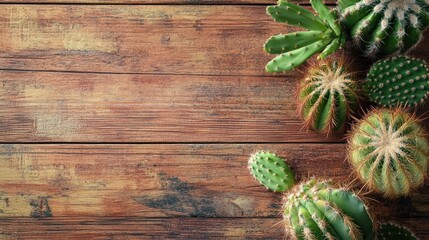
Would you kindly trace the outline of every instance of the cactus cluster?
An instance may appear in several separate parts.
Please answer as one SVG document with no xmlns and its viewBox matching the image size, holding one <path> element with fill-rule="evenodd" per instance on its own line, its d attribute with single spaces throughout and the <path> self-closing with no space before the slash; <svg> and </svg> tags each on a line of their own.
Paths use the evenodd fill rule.
<svg viewBox="0 0 429 240">
<path fill-rule="evenodd" d="M 375 102 L 380 105 L 385 107 L 400 106 L 405 107 L 412 106 L 416 106 L 424 101 L 428 97 L 429 91 L 428 73 L 429 71 L 426 63 L 422 60 L 405 56 L 399 56 L 379 61 L 372 66 L 367 76 L 367 78 L 364 84 L 364 89 L 371 101 Z"/>
<path fill-rule="evenodd" d="M 356 109 L 358 105 L 357 85 L 352 74 L 348 72 L 344 66 L 336 61 L 325 61 L 309 70 L 307 75 L 300 85 L 298 100 L 299 102 L 299 110 L 304 120 L 305 125 L 315 131 L 323 133 L 327 135 L 343 133 L 348 119 Z"/>
<path fill-rule="evenodd" d="M 341 20 L 351 38 L 356 45 L 362 49 L 366 56 L 372 57 L 403 53 L 417 45 L 422 37 L 422 31 L 429 25 L 429 2 L 421 0 L 339 0 L 339 10 L 341 13 Z"/>
<path fill-rule="evenodd" d="M 331 182 L 312 179 L 295 186 L 288 195 L 284 197 L 284 215 L 285 225 L 288 233 L 292 235 L 294 239 L 338 239 L 347 240 L 362 239 L 367 240 L 374 239 L 374 228 L 371 217 L 363 200 L 351 191 L 345 188 L 340 188 L 333 186 Z"/>
<path fill-rule="evenodd" d="M 355 125 L 349 140 L 349 159 L 358 176 L 365 184 L 369 189 L 382 193 L 387 197 L 395 197 L 409 195 L 410 191 L 422 185 L 426 175 L 429 153 L 429 143 L 425 135 L 423 128 L 415 117 L 398 108 L 393 110 L 389 109 L 376 109 L 369 113 Z"/>
<path fill-rule="evenodd" d="M 377 239 L 380 240 L 417 240 L 417 237 L 407 228 L 403 226 L 392 223 L 381 223 L 379 227 L 377 233 Z"/>
<path fill-rule="evenodd" d="M 319 58 L 323 59 L 345 45 L 346 36 L 342 31 L 337 18 L 337 12 L 328 8 L 321 0 L 311 0 L 311 5 L 316 12 L 317 16 L 304 8 L 284 0 L 280 0 L 277 5 L 268 7 L 267 12 L 275 21 L 301 27 L 308 30 L 304 31 L 275 35 L 268 39 L 264 45 L 264 48 L 267 53 L 280 54 L 266 65 L 267 72 L 281 72 L 291 70 L 300 65 L 316 53 L 320 53 Z"/>
<path fill-rule="evenodd" d="M 275 154 L 261 151 L 256 153 L 251 156 L 248 162 L 248 167 L 251 173 L 255 178 L 257 180 L 268 189 L 278 192 L 283 192 L 291 188 L 295 184 L 294 174 L 284 160 Z"/>
</svg>

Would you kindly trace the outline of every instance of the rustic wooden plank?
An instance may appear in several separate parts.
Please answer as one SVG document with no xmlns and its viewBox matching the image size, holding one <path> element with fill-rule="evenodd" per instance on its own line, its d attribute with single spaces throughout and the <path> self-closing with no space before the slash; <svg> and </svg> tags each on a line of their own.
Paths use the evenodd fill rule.
<svg viewBox="0 0 429 240">
<path fill-rule="evenodd" d="M 294 142 L 313 142 L 339 141 L 334 138 L 327 139 L 320 135 L 304 130 L 297 114 L 294 99 L 297 78 L 235 77 L 220 76 L 214 77 L 198 76 L 149 75 L 127 74 L 91 74 L 28 72 L 0 71 L 0 137 L 0 141 L 10 141 L 31 142 L 39 141 L 110 142 Z"/>
<path fill-rule="evenodd" d="M 274 0 L 269 1 L 265 0 L 0 0 L 0 3 L 14 3 L 23 4 L 28 3 L 51 4 L 103 4 L 118 5 L 131 4 L 135 5 L 142 4 L 149 4 L 160 5 L 164 4 L 185 5 L 212 5 L 210 4 L 235 5 L 262 4 L 266 5 L 270 4 L 274 4 L 277 2 Z M 301 4 L 309 4 L 309 0 L 294 0 L 293 2 Z M 333 4 L 336 2 L 333 0 L 329 0 L 324 2 L 329 4 Z"/>
<path fill-rule="evenodd" d="M 282 227 L 280 223 L 281 219 L 275 218 L 162 218 L 90 218 L 86 217 L 80 218 L 60 218 L 56 217 L 51 219 L 7 218 L 1 219 L 0 234 L 1 239 L 83 239 L 226 239 L 281 239 L 284 235 Z"/>
<path fill-rule="evenodd" d="M 282 24 L 273 22 L 265 12 L 265 6 L 193 6 L 189 5 L 179 6 L 123 6 L 119 7 L 102 5 L 6 5 L 0 7 L 0 65 L 2 69 L 13 69 L 100 72 L 133 73 L 181 74 L 240 75 L 267 75 L 264 70 L 265 64 L 273 57 L 263 52 L 262 45 L 269 36 L 283 32 L 292 31 Z M 429 45 L 422 43 L 415 52 L 419 55 L 427 58 L 429 51 Z M 362 58 L 355 61 L 362 62 Z"/>
<path fill-rule="evenodd" d="M 285 157 L 295 172 L 298 179 L 314 176 L 333 179 L 340 182 L 349 183 L 352 179 L 348 165 L 345 161 L 345 144 L 272 144 L 268 145 L 240 144 L 178 144 L 90 145 L 50 145 L 14 144 L 0 146 L 0 216 L 4 217 L 29 216 L 33 217 L 114 216 L 167 217 L 189 216 L 202 217 L 276 217 L 281 213 L 281 194 L 273 193 L 262 188 L 248 173 L 247 160 L 250 154 L 262 149 L 274 151 Z M 407 198 L 396 200 L 385 200 L 376 195 L 370 196 L 381 202 L 370 201 L 373 207 L 381 217 L 411 219 L 429 217 L 429 190 L 427 187 Z"/>
</svg>

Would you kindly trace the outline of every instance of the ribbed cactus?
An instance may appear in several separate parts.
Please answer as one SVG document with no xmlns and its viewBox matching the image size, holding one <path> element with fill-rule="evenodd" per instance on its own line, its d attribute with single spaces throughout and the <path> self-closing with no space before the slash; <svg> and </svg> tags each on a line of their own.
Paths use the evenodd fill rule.
<svg viewBox="0 0 429 240">
<path fill-rule="evenodd" d="M 315 54 L 320 53 L 319 58 L 323 59 L 334 52 L 345 44 L 345 35 L 342 33 L 340 25 L 338 23 L 336 11 L 330 10 L 323 4 L 322 0 L 311 0 L 312 7 L 318 15 L 316 16 L 311 12 L 299 6 L 283 0 L 280 0 L 277 5 L 268 7 L 267 12 L 275 21 L 301 27 L 309 31 L 296 32 L 285 34 L 276 35 L 267 40 L 264 46 L 265 52 L 273 54 L 280 54 L 272 60 L 266 65 L 267 72 L 281 72 L 291 70 L 305 62 L 309 58 Z"/>
<path fill-rule="evenodd" d="M 365 184 L 369 189 L 382 193 L 389 198 L 408 195 L 413 189 L 422 185 L 424 181 L 427 168 L 429 153 L 429 144 L 423 128 L 415 117 L 400 109 L 391 110 L 389 109 L 377 109 L 369 113 L 354 126 L 349 142 L 349 158 L 358 176 Z"/>
<path fill-rule="evenodd" d="M 415 106 L 423 102 L 427 98 L 429 93 L 428 70 L 426 63 L 422 60 L 405 56 L 399 56 L 376 62 L 371 68 L 367 76 L 364 86 L 365 91 L 371 100 L 382 106 L 388 107 L 395 106 Z"/>
<path fill-rule="evenodd" d="M 279 192 L 283 192 L 291 188 L 295 184 L 294 174 L 284 160 L 275 154 L 261 151 L 251 156 L 248 162 L 248 166 L 251 173 L 259 182 L 267 188 L 274 191 Z"/>
<path fill-rule="evenodd" d="M 377 239 L 380 240 L 417 240 L 417 237 L 407 228 L 403 226 L 397 225 L 393 223 L 383 223 L 382 225 L 381 223 L 377 232 Z"/>
<path fill-rule="evenodd" d="M 301 81 L 298 99 L 299 101 L 299 109 L 306 126 L 316 131 L 329 135 L 342 133 L 350 116 L 356 109 L 358 105 L 358 97 L 356 91 L 357 87 L 352 75 L 344 66 L 336 61 L 330 62 L 323 62 L 309 69 L 308 74 L 302 82 Z"/>
<path fill-rule="evenodd" d="M 422 39 L 422 31 L 429 25 L 429 16 L 428 12 L 429 8 L 428 1 L 418 0 L 339 0 L 339 6 L 342 22 L 353 41 L 364 51 L 365 55 L 372 57 L 401 53 L 413 48 Z"/>
<path fill-rule="evenodd" d="M 331 239 L 352 240 L 358 239 L 369 240 L 374 239 L 375 236 L 373 223 L 367 207 L 361 198 L 352 192 L 345 188 L 338 188 L 334 186 L 328 181 L 323 181 L 312 179 L 294 187 L 284 199 L 284 219 L 287 232 L 295 239 Z"/>
</svg>

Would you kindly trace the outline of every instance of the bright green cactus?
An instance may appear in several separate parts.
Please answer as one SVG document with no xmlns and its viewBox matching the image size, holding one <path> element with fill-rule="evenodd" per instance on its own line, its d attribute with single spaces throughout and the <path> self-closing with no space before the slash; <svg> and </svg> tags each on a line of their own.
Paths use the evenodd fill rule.
<svg viewBox="0 0 429 240">
<path fill-rule="evenodd" d="M 345 188 L 338 188 L 334 186 L 328 181 L 323 181 L 312 179 L 294 187 L 284 199 L 284 218 L 287 231 L 293 239 L 324 239 L 353 240 L 357 239 L 370 240 L 375 238 L 373 222 L 364 201 L 351 191 Z"/>
<path fill-rule="evenodd" d="M 301 27 L 307 29 L 308 31 L 297 32 L 285 34 L 276 35 L 267 40 L 264 46 L 265 52 L 273 54 L 280 54 L 272 60 L 266 65 L 267 72 L 281 72 L 291 70 L 305 62 L 309 58 L 315 54 L 320 53 L 319 58 L 323 59 L 334 52 L 339 48 L 344 46 L 346 37 L 342 33 L 340 25 L 338 24 L 336 11 L 330 10 L 323 4 L 322 0 L 311 0 L 312 7 L 318 13 L 318 17 L 304 8 L 286 1 L 280 0 L 277 5 L 268 7 L 267 12 L 275 21 Z"/>
<path fill-rule="evenodd" d="M 248 162 L 248 166 L 251 173 L 258 181 L 268 189 L 278 192 L 283 192 L 291 188 L 295 184 L 294 174 L 284 160 L 275 154 L 267 152 L 258 152 L 251 156 Z"/>
<path fill-rule="evenodd" d="M 426 64 L 423 60 L 403 56 L 399 56 L 388 59 L 379 61 L 372 66 L 367 76 L 367 79 L 364 84 L 364 88 L 371 101 L 373 101 L 382 106 L 388 107 L 397 106 L 401 106 L 405 107 L 410 106 L 415 106 L 423 102 L 427 98 L 429 93 L 428 68 Z"/>
<path fill-rule="evenodd" d="M 397 225 L 393 223 L 383 223 L 382 225 L 381 223 L 377 232 L 377 236 L 378 240 L 417 240 L 417 237 L 407 228 L 403 226 Z"/>
<path fill-rule="evenodd" d="M 400 109 L 391 110 L 389 109 L 377 109 L 369 113 L 354 126 L 349 142 L 349 159 L 358 176 L 370 190 L 383 193 L 387 197 L 391 198 L 408 195 L 414 189 L 422 185 L 426 175 L 429 153 L 429 143 L 427 139 L 423 128 L 415 117 Z"/>
<path fill-rule="evenodd" d="M 339 0 L 339 10 L 341 14 L 342 22 L 353 41 L 356 45 L 362 49 L 366 56 L 373 57 L 402 53 L 413 48 L 422 39 L 422 32 L 429 24 L 429 0 Z"/>
<path fill-rule="evenodd" d="M 300 85 L 298 100 L 299 100 L 299 109 L 306 126 L 316 131 L 327 135 L 343 133 L 347 121 L 358 106 L 357 85 L 351 73 L 340 63 L 336 61 L 330 62 L 323 62 L 316 66 L 310 68 L 307 75 Z"/>
</svg>

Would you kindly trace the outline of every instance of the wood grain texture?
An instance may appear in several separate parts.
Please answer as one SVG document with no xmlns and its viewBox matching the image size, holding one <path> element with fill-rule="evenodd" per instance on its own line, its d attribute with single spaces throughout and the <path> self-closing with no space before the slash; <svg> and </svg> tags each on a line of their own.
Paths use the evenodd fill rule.
<svg viewBox="0 0 429 240">
<path fill-rule="evenodd" d="M 157 5 L 170 4 L 177 5 L 209 5 L 213 4 L 232 5 L 245 5 L 252 4 L 257 5 L 261 4 L 266 5 L 271 4 L 275 4 L 277 0 L 1 0 L 0 3 L 23 3 L 21 4 L 29 3 L 52 4 L 66 3 L 67 4 L 107 4 L 112 5 L 135 4 L 151 4 Z M 292 2 L 300 4 L 309 4 L 308 0 L 293 0 Z M 327 0 L 323 2 L 331 5 L 335 4 L 335 0 Z"/>
<path fill-rule="evenodd" d="M 265 6 L 141 6 L 123 6 L 119 7 L 91 5 L 84 6 L 76 5 L 7 5 L 0 6 L 0 65 L 2 69 L 102 72 L 129 73 L 230 75 L 240 76 L 245 75 L 268 75 L 264 69 L 265 64 L 273 57 L 263 52 L 262 45 L 270 35 L 293 30 L 275 22 L 265 13 Z M 415 52 L 420 56 L 428 56 L 428 45 L 422 44 Z M 363 57 L 358 59 L 354 56 L 355 62 L 362 62 Z M 290 72 L 286 76 L 298 73 Z"/>
<path fill-rule="evenodd" d="M 349 182 L 354 179 L 345 160 L 345 144 L 271 144 L 267 145 L 237 144 L 197 144 L 185 145 L 181 144 L 93 145 L 70 145 L 10 144 L 0 146 L 0 190 L 0 217 L 42 217 L 117 216 L 165 217 L 275 217 L 280 215 L 281 194 L 273 193 L 263 189 L 250 175 L 247 168 L 247 161 L 250 154 L 262 149 L 273 151 L 286 158 L 300 180 L 314 175 L 323 178 L 331 178 L 338 182 Z M 371 196 L 384 203 L 370 202 L 379 215 L 383 217 L 408 219 L 429 217 L 429 192 L 427 188 L 419 191 L 408 198 L 396 200 L 385 200 L 376 195 Z"/>
<path fill-rule="evenodd" d="M 250 142 L 315 142 L 338 141 L 335 137 L 328 139 L 320 135 L 302 129 L 301 121 L 297 115 L 294 100 L 297 78 L 233 77 L 144 75 L 132 74 L 85 74 L 0 71 L 0 141 L 37 142 L 35 141 L 52 142 L 70 141 L 75 142 Z"/>
</svg>

